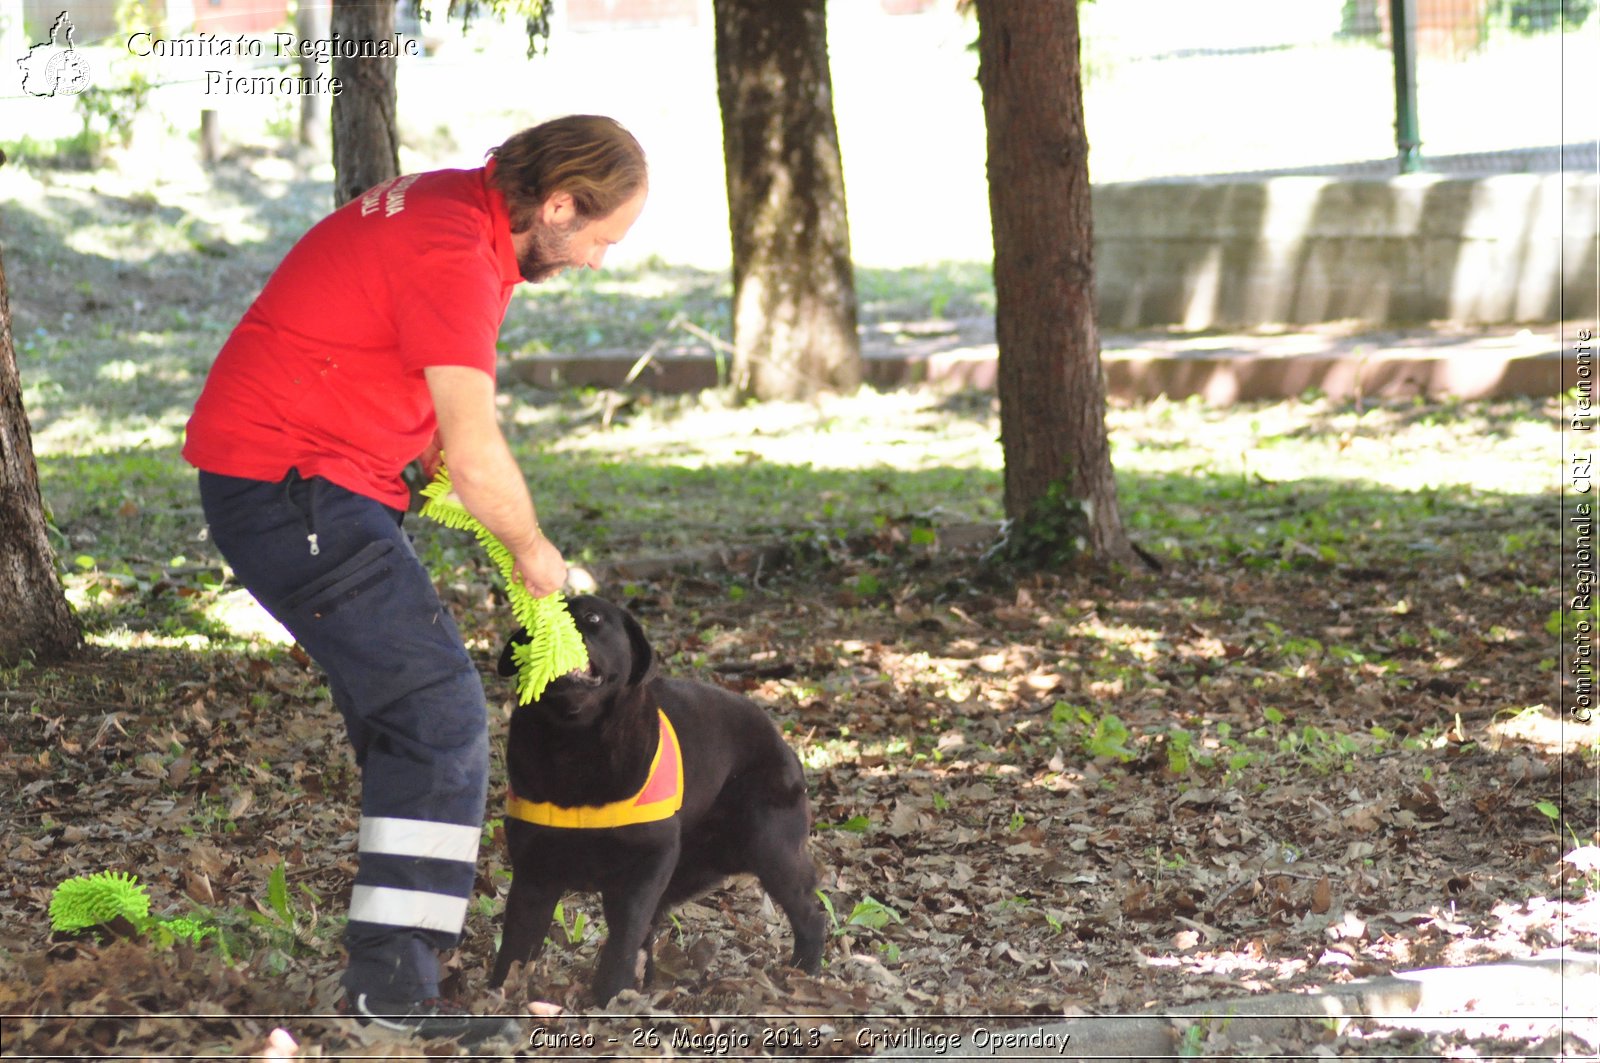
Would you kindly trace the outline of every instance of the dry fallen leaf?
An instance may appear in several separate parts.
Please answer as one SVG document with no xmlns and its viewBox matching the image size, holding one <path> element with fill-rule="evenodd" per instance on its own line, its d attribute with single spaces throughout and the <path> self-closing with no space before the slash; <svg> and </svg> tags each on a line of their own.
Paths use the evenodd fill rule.
<svg viewBox="0 0 1600 1063">
<path fill-rule="evenodd" d="M 1326 914 L 1332 906 L 1332 897 L 1331 882 L 1327 876 L 1323 876 L 1315 884 L 1312 892 L 1311 911 L 1317 914 Z"/>
</svg>

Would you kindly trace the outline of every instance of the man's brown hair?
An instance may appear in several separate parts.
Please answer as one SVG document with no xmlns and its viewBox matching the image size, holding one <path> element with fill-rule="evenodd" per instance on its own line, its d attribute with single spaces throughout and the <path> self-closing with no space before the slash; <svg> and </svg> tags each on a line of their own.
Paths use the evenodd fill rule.
<svg viewBox="0 0 1600 1063">
<path fill-rule="evenodd" d="M 643 151 L 634 137 L 612 118 L 590 115 L 572 115 L 548 121 L 514 134 L 489 153 L 497 163 L 492 180 L 505 197 L 513 232 L 520 233 L 530 228 L 548 196 L 562 191 L 571 195 L 580 218 L 591 219 L 607 216 L 647 185 L 647 167 Z"/>
</svg>

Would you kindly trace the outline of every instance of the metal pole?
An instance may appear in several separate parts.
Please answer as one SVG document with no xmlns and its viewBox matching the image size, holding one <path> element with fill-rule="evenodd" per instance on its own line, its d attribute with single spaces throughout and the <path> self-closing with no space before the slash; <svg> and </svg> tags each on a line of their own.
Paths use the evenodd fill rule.
<svg viewBox="0 0 1600 1063">
<path fill-rule="evenodd" d="M 1389 0 L 1394 72 L 1396 115 L 1395 131 L 1401 173 L 1416 172 L 1419 165 L 1421 141 L 1419 137 L 1416 100 L 1416 0 Z"/>
</svg>

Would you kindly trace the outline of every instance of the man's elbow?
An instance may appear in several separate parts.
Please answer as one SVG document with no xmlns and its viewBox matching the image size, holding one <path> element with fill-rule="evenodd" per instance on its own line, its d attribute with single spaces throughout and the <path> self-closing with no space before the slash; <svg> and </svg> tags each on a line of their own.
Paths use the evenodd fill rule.
<svg viewBox="0 0 1600 1063">
<path fill-rule="evenodd" d="M 493 463 L 484 461 L 481 455 L 468 450 L 456 451 L 446 449 L 445 454 L 445 464 L 449 473 L 453 490 L 464 500 L 481 497 L 492 490 L 500 478 L 489 466 Z"/>
</svg>

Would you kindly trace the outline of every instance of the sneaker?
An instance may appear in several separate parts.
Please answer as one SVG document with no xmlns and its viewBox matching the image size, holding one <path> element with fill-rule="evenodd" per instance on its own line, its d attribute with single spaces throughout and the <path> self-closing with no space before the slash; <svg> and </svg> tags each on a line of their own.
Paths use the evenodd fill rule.
<svg viewBox="0 0 1600 1063">
<path fill-rule="evenodd" d="M 467 1046 L 497 1037 L 515 1041 L 522 1035 L 513 1017 L 502 1015 L 475 1015 L 465 1011 L 453 1002 L 438 998 L 407 1002 L 381 999 L 363 993 L 347 999 L 343 1010 L 364 1024 L 424 1039 L 454 1039 Z"/>
</svg>

